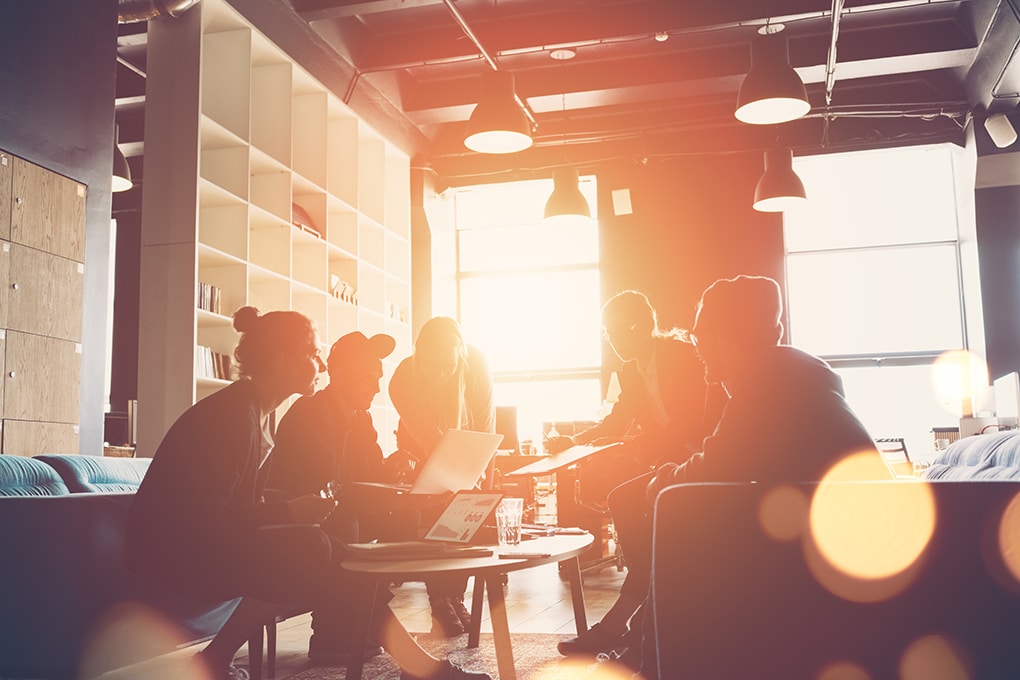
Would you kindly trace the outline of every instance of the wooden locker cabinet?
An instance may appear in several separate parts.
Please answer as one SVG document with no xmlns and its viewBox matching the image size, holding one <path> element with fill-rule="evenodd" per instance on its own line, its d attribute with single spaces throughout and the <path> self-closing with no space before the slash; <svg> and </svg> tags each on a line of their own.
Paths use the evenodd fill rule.
<svg viewBox="0 0 1020 680">
<path fill-rule="evenodd" d="M 80 389 L 86 192 L 84 185 L 22 159 L 0 152 L 0 287 L 0 355 L 3 361 L 3 378 L 0 382 L 2 449 L 3 454 L 75 453 L 79 447 Z"/>
</svg>

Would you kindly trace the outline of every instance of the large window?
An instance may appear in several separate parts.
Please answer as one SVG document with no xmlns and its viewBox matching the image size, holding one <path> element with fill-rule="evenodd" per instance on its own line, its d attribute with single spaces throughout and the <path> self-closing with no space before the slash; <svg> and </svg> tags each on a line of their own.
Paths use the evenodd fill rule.
<svg viewBox="0 0 1020 680">
<path fill-rule="evenodd" d="M 943 389 L 938 383 L 938 364 L 967 350 L 983 356 L 979 319 L 980 305 L 972 303 L 978 289 L 971 203 L 959 200 L 967 181 L 967 151 L 951 145 L 938 145 L 796 158 L 795 169 L 804 182 L 809 199 L 804 207 L 784 214 L 790 339 L 793 344 L 826 359 L 842 375 L 849 402 L 875 437 L 904 437 L 913 456 L 922 459 L 932 454 L 932 427 L 956 426 L 962 413 L 977 406 L 988 377 L 977 370 L 966 388 Z M 973 193 L 973 173 L 968 190 Z"/>
<path fill-rule="evenodd" d="M 458 318 L 469 341 L 485 352 L 494 373 L 496 404 L 518 407 L 518 428 L 522 438 L 540 441 L 542 421 L 595 419 L 601 400 L 600 379 L 601 345 L 598 231 L 595 216 L 595 178 L 581 177 L 580 188 L 593 211 L 593 219 L 553 224 L 542 223 L 543 206 L 553 188 L 551 180 L 533 180 L 449 189 L 445 197 L 453 212 L 454 232 L 450 240 L 437 239 L 437 259 L 449 259 L 449 266 L 436 268 L 434 311 Z"/>
</svg>

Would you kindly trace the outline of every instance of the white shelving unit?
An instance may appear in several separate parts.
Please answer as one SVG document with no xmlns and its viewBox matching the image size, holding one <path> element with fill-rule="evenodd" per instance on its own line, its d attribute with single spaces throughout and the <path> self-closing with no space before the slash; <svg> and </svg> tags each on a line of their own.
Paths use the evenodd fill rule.
<svg viewBox="0 0 1020 680">
<path fill-rule="evenodd" d="M 399 360 L 411 353 L 410 300 L 410 198 L 408 157 L 358 118 L 346 105 L 296 64 L 222 0 L 205 0 L 174 22 L 152 22 L 148 50 L 149 72 L 146 114 L 146 182 L 143 192 L 138 455 L 151 455 L 173 421 L 191 404 L 230 383 L 202 372 L 201 348 L 229 355 L 237 341 L 230 317 L 239 306 L 252 305 L 263 311 L 293 309 L 308 315 L 317 325 L 325 351 L 338 337 L 357 329 L 368 335 L 385 331 L 397 339 L 397 349 L 386 362 L 386 381 Z M 393 450 L 397 417 L 383 391 L 372 410 L 384 452 Z M 197 290 L 200 283 L 215 287 L 219 308 L 199 309 Z"/>
</svg>

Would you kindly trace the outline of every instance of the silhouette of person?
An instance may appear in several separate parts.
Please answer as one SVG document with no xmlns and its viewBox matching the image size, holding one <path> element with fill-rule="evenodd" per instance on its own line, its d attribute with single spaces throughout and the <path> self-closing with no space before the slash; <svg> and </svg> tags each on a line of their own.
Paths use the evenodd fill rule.
<svg viewBox="0 0 1020 680">
<path fill-rule="evenodd" d="M 668 485 L 685 482 L 777 482 L 820 481 L 837 462 L 853 454 L 867 454 L 875 460 L 868 473 L 878 479 L 889 478 L 871 436 L 847 403 L 841 379 L 823 360 L 792 346 L 779 344 L 783 334 L 781 290 L 777 282 L 769 277 L 744 275 L 715 281 L 703 293 L 697 307 L 695 323 L 689 338 L 703 364 L 707 382 L 723 385 L 729 397 L 722 416 L 713 434 L 705 439 L 701 450 L 682 463 L 667 463 L 634 483 L 646 483 L 646 523 L 652 525 L 654 497 Z M 643 635 L 642 643 L 629 646 L 621 660 L 648 680 L 659 678 L 655 663 L 653 622 L 647 602 L 642 613 L 631 620 Z"/>
<path fill-rule="evenodd" d="M 389 385 L 389 396 L 399 416 L 397 432 L 397 448 L 421 462 L 427 459 L 446 430 L 453 428 L 485 432 L 495 432 L 495 409 L 492 395 L 493 379 L 487 363 L 481 351 L 465 342 L 459 323 L 449 317 L 437 316 L 424 323 L 416 339 L 412 355 L 402 360 L 395 370 Z M 432 635 L 450 638 L 464 633 L 470 627 L 471 619 L 463 601 L 467 580 L 464 576 L 430 578 L 426 583 L 432 616 Z M 485 483 L 491 483 L 491 466 Z"/>
<path fill-rule="evenodd" d="M 324 601 L 350 605 L 359 595 L 349 574 L 340 567 L 345 547 L 318 526 L 335 509 L 335 501 L 309 493 L 284 502 L 265 502 L 263 491 L 273 444 L 269 416 L 292 394 L 312 395 L 318 373 L 324 369 L 315 328 L 306 316 L 289 310 L 260 315 L 254 307 L 243 307 L 234 313 L 234 328 L 242 334 L 234 353 L 240 379 L 194 404 L 179 417 L 165 435 L 128 512 L 127 547 L 131 568 L 186 595 L 215 602 L 240 598 L 240 603 L 211 642 L 195 658 L 195 672 L 206 678 L 235 678 L 231 661 L 239 648 L 263 625 L 286 607 L 313 606 Z M 483 680 L 490 676 L 465 671 L 429 655 L 413 640 L 381 598 L 375 603 L 370 634 L 383 643 L 402 669 L 402 680 L 439 677 Z"/>
<path fill-rule="evenodd" d="M 398 532 L 402 524 L 410 538 L 416 517 L 395 518 L 388 508 L 365 507 L 352 489 L 351 482 L 394 480 L 399 472 L 383 456 L 369 409 L 380 390 L 380 381 L 383 376 L 382 360 L 391 354 L 397 344 L 391 336 L 383 334 L 367 337 L 358 330 L 341 337 L 332 345 L 327 362 L 329 382 L 325 388 L 309 396 L 302 396 L 288 410 L 278 425 L 267 487 L 283 492 L 286 497 L 318 492 L 333 483 L 339 506 L 321 526 L 328 533 L 348 543 L 361 542 L 381 537 L 386 531 Z M 316 662 L 333 665 L 347 664 L 352 636 L 349 612 L 324 605 L 312 610 L 308 657 Z M 382 650 L 373 642 L 366 651 L 367 656 L 377 655 Z"/>
<path fill-rule="evenodd" d="M 648 590 L 651 564 L 650 535 L 642 540 L 640 534 L 651 531 L 646 521 L 643 500 L 645 483 L 628 486 L 619 482 L 647 473 L 656 462 L 670 459 L 683 461 L 701 446 L 702 439 L 711 432 L 721 410 L 725 395 L 705 384 L 702 366 L 682 329 L 660 330 L 657 315 L 645 294 L 628 289 L 613 296 L 603 305 L 602 318 L 605 338 L 623 364 L 619 374 L 621 393 L 611 412 L 600 422 L 576 435 L 553 437 L 545 445 L 553 453 L 571 445 L 626 440 L 621 452 L 607 451 L 581 467 L 579 474 L 581 492 L 593 497 L 600 494 L 591 488 L 604 488 L 628 571 L 616 601 L 599 623 L 582 635 L 559 642 L 558 649 L 563 655 L 608 653 L 624 645 L 630 618 L 645 599 Z"/>
</svg>

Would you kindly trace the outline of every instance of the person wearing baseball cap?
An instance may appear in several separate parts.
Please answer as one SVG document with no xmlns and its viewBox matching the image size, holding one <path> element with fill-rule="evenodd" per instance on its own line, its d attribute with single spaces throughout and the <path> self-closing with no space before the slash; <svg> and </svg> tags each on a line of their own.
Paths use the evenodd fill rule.
<svg viewBox="0 0 1020 680">
<path fill-rule="evenodd" d="M 392 353 L 396 344 L 394 338 L 385 334 L 367 336 L 358 330 L 340 337 L 331 347 L 327 362 L 329 385 L 314 394 L 297 399 L 281 420 L 276 431 L 272 465 L 267 486 L 287 496 L 314 493 L 330 488 L 344 488 L 357 481 L 391 481 L 396 473 L 383 457 L 369 409 L 380 388 L 380 381 L 383 376 L 382 360 Z M 347 630 L 348 616 L 334 608 L 321 607 L 313 610 L 308 655 L 314 662 L 341 665 L 347 662 L 351 632 Z M 337 508 L 322 525 L 323 529 L 345 542 L 358 542 L 389 520 L 355 505 L 348 497 L 340 496 Z M 381 652 L 377 644 L 371 644 L 365 653 L 373 657 Z"/>
</svg>

